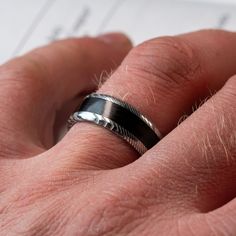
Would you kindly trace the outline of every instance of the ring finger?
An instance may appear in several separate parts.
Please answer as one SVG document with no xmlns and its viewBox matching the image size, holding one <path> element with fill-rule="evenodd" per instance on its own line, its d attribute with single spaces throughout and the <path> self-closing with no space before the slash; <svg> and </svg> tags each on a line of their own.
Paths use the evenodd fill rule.
<svg viewBox="0 0 236 236">
<path fill-rule="evenodd" d="M 173 129 L 178 123 L 180 117 L 186 113 L 190 113 L 194 103 L 209 96 L 209 91 L 215 91 L 222 87 L 227 79 L 236 73 L 236 69 L 234 61 L 236 53 L 236 35 L 232 33 L 220 31 L 202 31 L 198 32 L 175 37 L 167 37 L 151 40 L 133 49 L 123 62 L 121 66 L 101 88 L 98 92 L 114 96 L 127 102 L 135 107 L 155 124 L 164 136 Z M 63 154 L 66 158 L 77 151 L 79 155 L 75 155 L 75 160 L 71 159 L 70 163 L 77 163 L 81 168 L 82 163 L 93 168 L 103 168 L 101 169 L 113 168 L 125 165 L 133 161 L 138 157 L 136 152 L 121 139 L 101 128 L 90 124 L 81 123 L 74 126 L 64 139 L 55 149 L 63 147 L 65 151 Z"/>
</svg>

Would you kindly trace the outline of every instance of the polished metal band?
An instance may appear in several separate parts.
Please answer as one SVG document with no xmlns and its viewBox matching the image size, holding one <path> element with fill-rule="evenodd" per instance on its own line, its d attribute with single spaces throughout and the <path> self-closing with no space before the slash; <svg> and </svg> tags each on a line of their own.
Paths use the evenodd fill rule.
<svg viewBox="0 0 236 236">
<path fill-rule="evenodd" d="M 111 131 L 125 140 L 141 155 L 145 153 L 149 149 L 155 145 L 161 138 L 161 134 L 148 119 L 139 112 L 131 105 L 116 98 L 108 95 L 94 93 L 87 96 L 84 100 L 78 111 L 73 114 L 70 118 L 68 122 L 70 129 L 75 123 L 83 121 L 90 122 L 98 125 L 103 127 Z"/>
</svg>

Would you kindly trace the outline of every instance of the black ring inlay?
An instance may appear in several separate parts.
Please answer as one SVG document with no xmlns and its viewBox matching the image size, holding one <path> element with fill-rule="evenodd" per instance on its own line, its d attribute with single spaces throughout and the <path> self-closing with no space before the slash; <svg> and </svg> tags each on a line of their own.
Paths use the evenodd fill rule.
<svg viewBox="0 0 236 236">
<path fill-rule="evenodd" d="M 146 148 L 149 149 L 151 148 L 160 141 L 160 139 L 156 133 L 140 118 L 127 109 L 123 107 L 122 106 L 107 100 L 100 98 L 91 97 L 87 97 L 83 102 L 79 110 L 80 111 L 85 111 L 95 113 L 103 116 L 113 121 L 134 135 L 137 139 L 141 141 Z"/>
</svg>

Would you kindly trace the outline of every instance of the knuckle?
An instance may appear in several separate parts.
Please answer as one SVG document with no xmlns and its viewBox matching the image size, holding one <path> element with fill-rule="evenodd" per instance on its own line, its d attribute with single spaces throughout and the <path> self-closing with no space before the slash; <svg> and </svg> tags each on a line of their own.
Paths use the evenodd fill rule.
<svg viewBox="0 0 236 236">
<path fill-rule="evenodd" d="M 214 126 L 214 135 L 206 135 L 204 139 L 199 143 L 202 148 L 202 152 L 205 157 L 206 155 L 206 160 L 212 160 L 212 164 L 213 168 L 219 167 L 220 169 L 224 169 L 230 165 L 235 165 L 235 160 L 236 152 L 235 148 L 236 140 L 236 134 L 235 130 L 236 124 L 235 116 L 236 108 L 236 76 L 233 76 L 228 80 L 223 88 L 217 93 L 205 104 L 205 108 L 211 117 L 212 130 Z M 220 161 L 214 158 L 217 156 L 222 157 Z"/>
<path fill-rule="evenodd" d="M 173 84 L 178 85 L 191 81 L 195 77 L 196 73 L 200 72 L 201 66 L 198 54 L 194 47 L 192 46 L 190 42 L 182 38 L 178 37 L 163 37 L 155 39 L 143 43 L 133 49 L 124 63 L 129 64 L 129 68 L 133 69 L 135 72 L 146 76 L 147 74 L 159 79 L 159 81 L 163 81 L 165 83 L 173 85 Z"/>
<path fill-rule="evenodd" d="M 229 79 L 219 93 L 219 94 L 216 98 L 216 103 L 219 104 L 221 112 L 222 116 L 223 114 L 224 119 L 229 118 L 227 119 L 231 119 L 227 122 L 232 125 L 236 125 L 236 122 L 234 118 L 234 115 L 236 111 L 236 76 L 234 76 Z"/>
</svg>

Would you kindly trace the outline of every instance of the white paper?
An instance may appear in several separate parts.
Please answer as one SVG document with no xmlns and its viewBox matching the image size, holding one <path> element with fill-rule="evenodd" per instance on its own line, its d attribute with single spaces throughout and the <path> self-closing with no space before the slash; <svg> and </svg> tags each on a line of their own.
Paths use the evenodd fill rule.
<svg viewBox="0 0 236 236">
<path fill-rule="evenodd" d="M 135 45 L 147 39 L 163 35 L 172 35 L 205 28 L 219 28 L 231 30 L 236 30 L 236 0 L 145 0 L 71 0 L 0 0 L 0 28 L 1 32 L 0 55 L 0 64 L 13 57 L 24 53 L 34 48 L 45 44 L 51 41 L 68 37 L 88 35 L 96 35 L 104 32 L 115 31 L 121 31 L 127 33 L 133 40 Z"/>
</svg>

